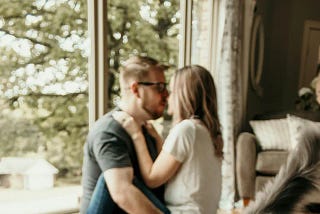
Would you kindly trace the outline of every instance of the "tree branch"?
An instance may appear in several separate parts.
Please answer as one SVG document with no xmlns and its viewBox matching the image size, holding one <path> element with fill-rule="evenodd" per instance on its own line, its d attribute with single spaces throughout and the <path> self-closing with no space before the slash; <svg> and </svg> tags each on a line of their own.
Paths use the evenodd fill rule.
<svg viewBox="0 0 320 214">
<path fill-rule="evenodd" d="M 0 31 L 1 31 L 9 35 L 11 35 L 15 37 L 15 38 L 26 39 L 30 41 L 35 44 L 40 44 L 49 48 L 52 48 L 51 44 L 44 42 L 39 41 L 35 39 L 25 36 L 21 35 L 17 35 L 13 33 L 12 33 L 8 30 L 1 28 Z"/>
<path fill-rule="evenodd" d="M 12 103 L 16 101 L 21 97 L 31 97 L 35 98 L 46 97 L 68 97 L 70 98 L 75 97 L 79 95 L 88 95 L 88 92 L 86 91 L 82 91 L 84 92 L 79 92 L 64 94 L 66 95 L 54 94 L 49 94 L 37 93 L 33 92 L 23 95 L 20 94 L 16 96 L 14 96 L 8 99 L 7 102 Z"/>
</svg>

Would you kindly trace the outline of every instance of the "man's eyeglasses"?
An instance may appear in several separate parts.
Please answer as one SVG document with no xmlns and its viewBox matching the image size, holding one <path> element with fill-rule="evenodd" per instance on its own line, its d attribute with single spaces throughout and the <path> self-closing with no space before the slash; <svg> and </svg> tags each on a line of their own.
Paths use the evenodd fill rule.
<svg viewBox="0 0 320 214">
<path fill-rule="evenodd" d="M 159 93 L 163 93 L 166 89 L 167 84 L 163 82 L 136 82 L 140 85 L 151 86 L 155 85 L 157 90 Z"/>
</svg>

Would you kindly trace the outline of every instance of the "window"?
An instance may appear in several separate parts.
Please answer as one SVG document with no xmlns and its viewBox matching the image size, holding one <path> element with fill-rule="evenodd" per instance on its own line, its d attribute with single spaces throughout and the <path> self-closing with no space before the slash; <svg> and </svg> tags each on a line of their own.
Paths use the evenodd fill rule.
<svg viewBox="0 0 320 214">
<path fill-rule="evenodd" d="M 119 97 L 118 70 L 124 60 L 133 55 L 147 55 L 172 66 L 172 70 L 167 75 L 168 81 L 175 68 L 192 63 L 210 66 L 211 50 L 207 42 L 211 43 L 211 10 L 204 13 L 200 11 L 213 7 L 211 1 L 147 0 L 130 1 L 116 0 L 36 0 L 22 1 L 0 0 L 0 123 L 0 157 L 8 156 L 21 157 L 43 157 L 59 169 L 58 184 L 80 183 L 82 160 L 82 147 L 88 131 L 88 126 L 115 105 Z"/>
<path fill-rule="evenodd" d="M 118 80 L 119 68 L 123 62 L 133 55 L 143 55 L 152 57 L 163 63 L 171 65 L 171 71 L 177 67 L 178 55 L 179 15 L 179 0 L 170 1 L 166 0 L 159 1 L 153 0 L 146 1 L 142 0 L 138 1 L 131 1 L 109 0 L 107 4 L 107 32 L 108 65 L 109 75 L 108 79 L 109 97 L 109 107 L 113 107 L 119 98 L 119 85 Z M 168 72 L 168 79 L 169 77 L 172 72 Z"/>
<path fill-rule="evenodd" d="M 90 31 L 93 39 L 91 49 L 93 54 L 90 58 L 90 64 L 89 68 L 90 72 L 89 97 L 89 120 L 91 124 L 98 118 L 104 114 L 111 108 L 116 105 L 119 98 L 119 89 L 118 76 L 119 68 L 124 61 L 133 55 L 145 55 L 153 57 L 161 62 L 171 65 L 171 69 L 167 74 L 167 80 L 169 80 L 172 73 L 178 64 L 179 43 L 180 17 L 180 13 L 179 9 L 180 3 L 178 0 L 172 1 L 155 1 L 151 0 L 147 1 L 142 0 L 131 2 L 126 2 L 118 0 L 111 0 L 106 2 L 104 1 L 91 2 L 89 6 L 89 23 L 96 23 L 96 25 L 92 24 Z"/>
<path fill-rule="evenodd" d="M 181 24 L 180 33 L 181 31 L 179 62 L 179 66 L 194 64 L 198 64 L 210 70 L 212 73 L 216 63 L 216 58 L 212 56 L 216 54 L 217 47 L 216 49 L 217 38 L 216 34 L 218 7 L 219 6 L 218 1 L 198 0 L 188 0 L 186 1 L 181 1 Z"/>
<path fill-rule="evenodd" d="M 54 178 L 57 178 L 55 185 L 80 184 L 82 160 L 82 147 L 88 131 L 88 83 L 87 60 L 89 53 L 89 41 L 87 31 L 87 0 L 41 0 L 19 1 L 1 0 L 0 7 L 0 124 L 0 158 L 9 157 L 15 157 L 15 159 L 5 159 L 11 167 L 0 165 L 0 194 L 7 194 L 8 198 L 12 198 L 15 202 L 1 203 L 1 212 L 6 213 L 23 212 L 30 213 L 51 211 L 42 209 L 51 207 L 43 202 L 43 206 L 27 206 L 38 210 L 28 210 L 26 206 L 15 206 L 26 198 L 22 195 L 23 188 L 30 189 L 36 189 L 49 187 L 53 185 Z M 32 158 L 43 158 L 59 170 L 58 175 L 53 167 L 43 161 L 36 161 Z M 33 193 L 35 201 L 41 200 L 43 196 Z M 30 174 L 30 169 L 36 170 L 38 175 Z M 19 187 L 19 189 L 6 189 L 2 187 Z M 0 163 L 5 163 L 4 158 Z M 60 209 L 58 204 L 55 209 Z"/>
<path fill-rule="evenodd" d="M 191 29 L 192 27 L 191 36 L 191 64 L 198 64 L 203 66 L 209 69 L 210 67 L 210 38 L 211 31 L 210 24 L 212 18 L 211 15 L 211 8 L 212 1 L 206 0 L 193 0 L 192 11 L 192 22 Z"/>
<path fill-rule="evenodd" d="M 17 157 L 42 157 L 59 169 L 58 179 L 62 176 L 79 177 L 82 163 L 82 146 L 88 130 L 87 107 L 88 97 L 87 62 L 89 42 L 87 32 L 86 0 L 70 1 L 65 0 L 53 1 L 43 1 L 39 0 L 31 1 L 6 1 L 2 0 L 0 8 L 0 50 L 1 54 L 0 61 L 0 68 L 1 84 L 0 89 L 1 115 L 0 157 L 12 156 Z"/>
</svg>

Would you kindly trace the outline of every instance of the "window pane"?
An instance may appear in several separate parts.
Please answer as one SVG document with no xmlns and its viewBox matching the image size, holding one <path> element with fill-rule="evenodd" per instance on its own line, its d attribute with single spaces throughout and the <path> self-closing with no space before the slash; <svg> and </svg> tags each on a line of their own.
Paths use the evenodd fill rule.
<svg viewBox="0 0 320 214">
<path fill-rule="evenodd" d="M 118 0 L 108 0 L 108 39 L 110 79 L 111 97 L 109 105 L 111 108 L 115 106 L 119 98 L 119 89 L 118 76 L 119 68 L 123 62 L 131 56 L 136 55 L 145 55 L 156 59 L 161 62 L 172 66 L 171 72 L 168 72 L 168 78 L 177 65 L 178 59 L 179 12 L 179 1 L 177 0 L 172 1 L 166 0 L 147 0 L 128 1 Z"/>
<path fill-rule="evenodd" d="M 89 42 L 87 36 L 87 17 L 86 0 L 58 0 L 54 1 L 30 0 L 20 1 L 0 0 L 0 100 L 0 157 L 42 157 L 59 169 L 58 182 L 62 178 L 73 177 L 79 184 L 82 162 L 82 148 L 88 129 L 88 112 L 87 105 L 88 99 L 87 66 L 88 48 Z"/>
<path fill-rule="evenodd" d="M 212 15 L 210 10 L 211 4 L 209 0 L 193 0 L 192 13 L 192 36 L 191 59 L 191 64 L 198 64 L 203 66 L 210 69 L 210 60 L 209 56 L 210 50 L 210 27 L 211 19 Z"/>
</svg>

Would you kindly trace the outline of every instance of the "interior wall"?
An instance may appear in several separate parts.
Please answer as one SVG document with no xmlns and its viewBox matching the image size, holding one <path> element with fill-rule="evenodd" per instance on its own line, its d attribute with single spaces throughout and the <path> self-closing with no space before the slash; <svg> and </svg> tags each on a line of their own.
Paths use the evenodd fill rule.
<svg viewBox="0 0 320 214">
<path fill-rule="evenodd" d="M 291 10 L 291 19 L 289 32 L 288 36 L 289 40 L 287 55 L 288 55 L 285 77 L 287 80 L 284 85 L 283 96 L 283 106 L 287 108 L 292 106 L 292 102 L 291 100 L 295 98 L 299 89 L 300 66 L 301 62 L 301 56 L 303 39 L 304 23 L 305 20 L 311 20 L 320 21 L 320 0 L 307 0 L 303 1 L 299 0 L 294 0 Z"/>
<path fill-rule="evenodd" d="M 263 94 L 261 97 L 256 94 L 249 81 L 248 90 L 247 115 L 246 120 L 252 119 L 254 115 L 266 112 L 278 111 L 294 109 L 294 103 L 297 96 L 300 72 L 300 66 L 304 21 L 309 19 L 314 20 L 320 20 L 320 0 L 308 0 L 304 1 L 298 0 L 257 0 L 257 13 L 261 14 L 264 23 L 265 39 L 264 62 L 261 83 L 263 90 Z M 247 121 L 245 129 L 250 128 Z"/>
</svg>

